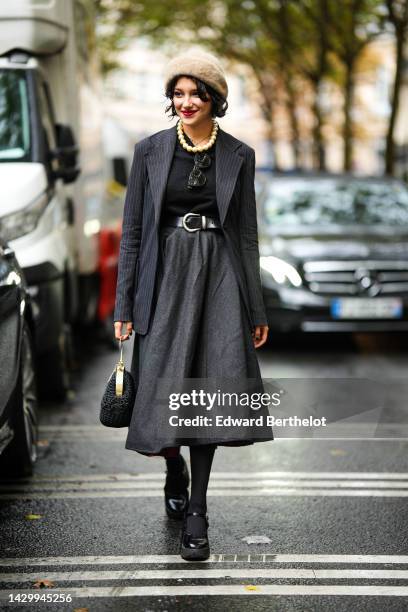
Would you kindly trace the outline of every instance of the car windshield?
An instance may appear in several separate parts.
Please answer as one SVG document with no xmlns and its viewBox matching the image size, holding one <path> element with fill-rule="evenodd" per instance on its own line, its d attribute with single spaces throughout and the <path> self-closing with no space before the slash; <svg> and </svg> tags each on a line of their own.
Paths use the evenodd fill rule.
<svg viewBox="0 0 408 612">
<path fill-rule="evenodd" d="M 7 161 L 24 161 L 28 159 L 30 144 L 30 135 L 29 112 L 27 85 L 24 72 L 20 70 L 10 70 L 0 70 L 0 162 Z"/>
<path fill-rule="evenodd" d="M 382 224 L 389 225 L 408 225 L 408 189 L 398 182 L 383 182 L 375 180 L 361 180 L 317 179 L 307 180 L 293 178 L 283 179 L 272 179 L 262 209 L 263 220 L 268 224 L 284 226 L 303 225 L 353 225 L 357 224 L 370 225 Z"/>
</svg>

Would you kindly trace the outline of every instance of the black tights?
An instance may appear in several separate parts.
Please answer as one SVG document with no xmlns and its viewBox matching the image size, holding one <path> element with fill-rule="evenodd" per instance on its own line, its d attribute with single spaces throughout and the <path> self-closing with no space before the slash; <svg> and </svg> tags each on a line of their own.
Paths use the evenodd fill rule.
<svg viewBox="0 0 408 612">
<path fill-rule="evenodd" d="M 191 493 L 189 507 L 189 511 L 203 512 L 207 511 L 206 495 L 214 454 L 216 447 L 215 443 L 206 445 L 190 446 L 191 480 Z"/>
<path fill-rule="evenodd" d="M 207 513 L 207 503 L 206 499 L 207 493 L 207 489 L 215 451 L 217 444 L 209 444 L 205 445 L 190 446 L 191 480 L 191 493 L 188 511 Z M 202 535 L 205 528 L 205 521 L 202 517 L 190 516 L 187 519 L 187 529 L 195 536 Z"/>
</svg>

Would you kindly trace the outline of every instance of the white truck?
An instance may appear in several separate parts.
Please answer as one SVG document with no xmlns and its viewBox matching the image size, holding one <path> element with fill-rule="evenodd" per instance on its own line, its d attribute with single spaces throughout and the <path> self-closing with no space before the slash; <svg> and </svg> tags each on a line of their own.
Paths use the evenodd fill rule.
<svg viewBox="0 0 408 612">
<path fill-rule="evenodd" d="M 27 279 L 35 307 L 36 319 L 36 344 L 39 357 L 41 386 L 52 396 L 64 398 L 68 385 L 68 364 L 73 322 L 111 322 L 114 304 L 121 212 L 117 198 L 109 198 L 107 183 L 110 172 L 103 148 L 101 83 L 95 46 L 93 3 L 87 0 L 13 0 L 0 4 L 0 234 L 14 251 Z"/>
</svg>

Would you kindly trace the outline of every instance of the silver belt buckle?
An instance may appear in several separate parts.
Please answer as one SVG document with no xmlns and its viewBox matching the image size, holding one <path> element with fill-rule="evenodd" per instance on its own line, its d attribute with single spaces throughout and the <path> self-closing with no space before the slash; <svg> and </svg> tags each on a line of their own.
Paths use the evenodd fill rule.
<svg viewBox="0 0 408 612">
<path fill-rule="evenodd" d="M 190 232 L 192 232 L 197 231 L 201 229 L 200 227 L 195 228 L 191 228 L 187 227 L 186 223 L 186 219 L 190 216 L 201 216 L 200 213 L 195 213 L 189 212 L 184 215 L 182 221 L 183 228 Z"/>
</svg>

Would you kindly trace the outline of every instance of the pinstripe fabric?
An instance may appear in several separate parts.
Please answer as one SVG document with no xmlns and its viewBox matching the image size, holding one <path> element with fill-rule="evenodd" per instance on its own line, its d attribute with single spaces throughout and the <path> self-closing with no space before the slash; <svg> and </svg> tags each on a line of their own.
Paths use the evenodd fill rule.
<svg viewBox="0 0 408 612">
<path fill-rule="evenodd" d="M 139 255 L 141 238 L 143 205 L 146 177 L 143 152 L 146 139 L 138 143 L 135 147 L 126 193 L 123 217 L 119 259 L 114 321 L 133 321 L 133 303 L 139 265 Z"/>
<path fill-rule="evenodd" d="M 135 333 L 146 334 L 148 329 L 157 270 L 160 220 L 165 190 L 177 138 L 176 125 L 140 141 L 135 147 L 125 200 L 114 317 L 115 321 L 133 321 Z M 267 324 L 260 278 L 255 194 L 254 185 L 255 153 L 253 149 L 220 128 L 217 135 L 215 156 L 216 160 L 216 195 L 220 218 L 231 260 L 252 325 Z"/>
<path fill-rule="evenodd" d="M 249 298 L 252 320 L 255 325 L 266 325 L 267 321 L 263 299 L 260 275 L 258 234 L 255 189 L 254 185 L 255 165 L 255 150 L 246 146 L 247 156 L 243 168 L 243 173 L 241 189 L 241 199 L 239 223 L 239 232 L 241 247 L 242 257 L 249 294 Z"/>
</svg>

